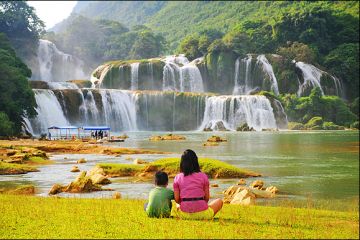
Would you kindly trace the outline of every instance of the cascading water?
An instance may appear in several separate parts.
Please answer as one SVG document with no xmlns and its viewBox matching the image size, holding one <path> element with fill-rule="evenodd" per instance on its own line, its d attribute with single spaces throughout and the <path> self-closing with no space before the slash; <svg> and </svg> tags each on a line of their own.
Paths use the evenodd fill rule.
<svg viewBox="0 0 360 240">
<path fill-rule="evenodd" d="M 252 56 L 249 54 L 246 58 L 242 59 L 238 58 L 235 63 L 235 84 L 233 92 L 233 95 L 241 95 L 250 94 L 248 93 L 255 89 L 254 88 L 250 78 L 251 72 L 251 66 Z M 241 69 L 245 69 L 242 72 Z"/>
<path fill-rule="evenodd" d="M 59 126 L 68 126 L 69 123 L 65 116 L 61 106 L 58 100 L 53 91 L 49 90 L 34 89 L 35 98 L 37 105 L 36 112 L 37 110 L 37 117 L 30 121 L 32 130 L 36 133 L 42 133 L 47 132 L 47 128 L 54 125 Z"/>
<path fill-rule="evenodd" d="M 277 85 L 277 80 L 273 71 L 273 69 L 271 65 L 268 61 L 265 55 L 260 55 L 257 57 L 257 61 L 258 65 L 260 63 L 262 66 L 263 71 L 267 74 L 271 82 L 271 90 L 277 95 L 279 95 L 278 84 Z"/>
<path fill-rule="evenodd" d="M 190 63 L 187 58 L 182 54 L 178 56 L 167 56 L 163 61 L 165 64 L 163 72 L 163 90 L 170 90 L 184 92 L 204 92 L 203 81 L 200 72 L 195 63 L 199 60 L 197 58 Z"/>
<path fill-rule="evenodd" d="M 321 77 L 325 74 L 332 78 L 334 84 L 335 90 L 335 94 L 339 96 L 342 96 L 342 86 L 340 80 L 335 77 L 321 70 L 310 64 L 309 64 L 302 62 L 295 62 L 295 66 L 302 71 L 303 83 L 300 83 L 299 86 L 298 93 L 297 91 L 298 96 L 302 96 L 304 93 L 306 89 L 312 88 L 319 87 L 323 95 L 324 95 L 324 91 L 322 86 L 321 83 Z"/>
<path fill-rule="evenodd" d="M 220 122 L 228 129 L 234 130 L 246 122 L 251 127 L 258 131 L 267 128 L 276 129 L 277 127 L 275 117 L 269 100 L 264 96 L 232 96 L 216 96 L 208 97 L 206 100 L 204 119 L 200 127 L 200 131 L 206 128 L 214 129 L 216 124 Z"/>
<path fill-rule="evenodd" d="M 138 86 L 139 70 L 139 64 L 141 63 L 137 62 L 136 63 L 132 63 L 131 66 L 131 90 L 138 90 Z"/>
<path fill-rule="evenodd" d="M 86 79 L 87 77 L 84 71 L 84 65 L 82 61 L 69 54 L 67 54 L 57 49 L 55 44 L 47 40 L 39 39 L 39 45 L 37 55 L 38 65 L 38 69 L 31 69 L 35 73 L 39 73 L 33 75 L 32 79 L 36 80 L 40 80 L 50 82 L 57 82 L 66 81 L 72 79 Z"/>
</svg>

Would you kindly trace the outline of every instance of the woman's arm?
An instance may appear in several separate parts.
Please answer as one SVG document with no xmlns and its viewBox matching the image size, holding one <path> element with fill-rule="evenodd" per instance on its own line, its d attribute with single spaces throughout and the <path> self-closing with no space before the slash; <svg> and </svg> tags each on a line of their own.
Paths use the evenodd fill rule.
<svg viewBox="0 0 360 240">
<path fill-rule="evenodd" d="M 205 194 L 204 199 L 207 203 L 208 202 L 210 198 L 209 188 L 208 184 L 207 187 L 206 185 L 204 190 Z"/>
<path fill-rule="evenodd" d="M 180 204 L 181 200 L 180 202 L 181 198 L 180 200 L 180 194 L 179 190 L 174 190 L 174 198 L 176 203 Z"/>
</svg>

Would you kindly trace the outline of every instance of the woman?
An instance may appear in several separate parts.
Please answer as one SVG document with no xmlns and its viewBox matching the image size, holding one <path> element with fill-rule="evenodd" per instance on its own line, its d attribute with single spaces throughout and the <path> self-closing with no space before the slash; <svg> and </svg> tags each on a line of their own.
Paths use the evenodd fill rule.
<svg viewBox="0 0 360 240">
<path fill-rule="evenodd" d="M 180 173 L 175 177 L 173 185 L 175 202 L 181 205 L 172 209 L 172 215 L 175 216 L 186 219 L 212 219 L 218 211 L 222 208 L 223 202 L 221 199 L 217 199 L 208 204 L 210 196 L 209 189 L 209 181 L 207 175 L 201 172 L 196 154 L 193 150 L 187 149 L 181 157 L 180 168 Z"/>
</svg>

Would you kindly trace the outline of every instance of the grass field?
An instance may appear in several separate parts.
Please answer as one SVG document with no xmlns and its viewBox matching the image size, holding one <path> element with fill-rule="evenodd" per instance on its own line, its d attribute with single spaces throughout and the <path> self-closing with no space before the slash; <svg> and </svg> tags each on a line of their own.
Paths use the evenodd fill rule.
<svg viewBox="0 0 360 240">
<path fill-rule="evenodd" d="M 212 221 L 194 221 L 175 219 L 152 219 L 147 217 L 143 210 L 144 200 L 110 199 L 45 198 L 28 196 L 15 196 L 2 194 L 0 198 L 0 238 L 130 238 L 347 238 L 359 238 L 359 211 L 343 212 L 309 209 L 257 206 L 245 207 L 234 205 L 225 205 L 218 216 Z"/>
</svg>

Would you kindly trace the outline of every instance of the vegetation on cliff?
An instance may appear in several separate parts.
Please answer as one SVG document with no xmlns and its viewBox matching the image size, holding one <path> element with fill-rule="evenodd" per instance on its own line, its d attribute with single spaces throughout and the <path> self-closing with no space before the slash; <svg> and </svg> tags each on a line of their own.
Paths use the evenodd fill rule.
<svg viewBox="0 0 360 240">
<path fill-rule="evenodd" d="M 27 115 L 30 116 L 35 116 L 36 112 L 34 108 L 36 105 L 34 94 L 31 89 L 27 80 L 31 75 L 31 71 L 16 55 L 8 40 L 7 36 L 3 33 L 0 33 L 0 73 L 1 71 L 0 83 L 0 136 L 12 136 L 20 134 L 23 120 L 22 117 Z"/>
</svg>

